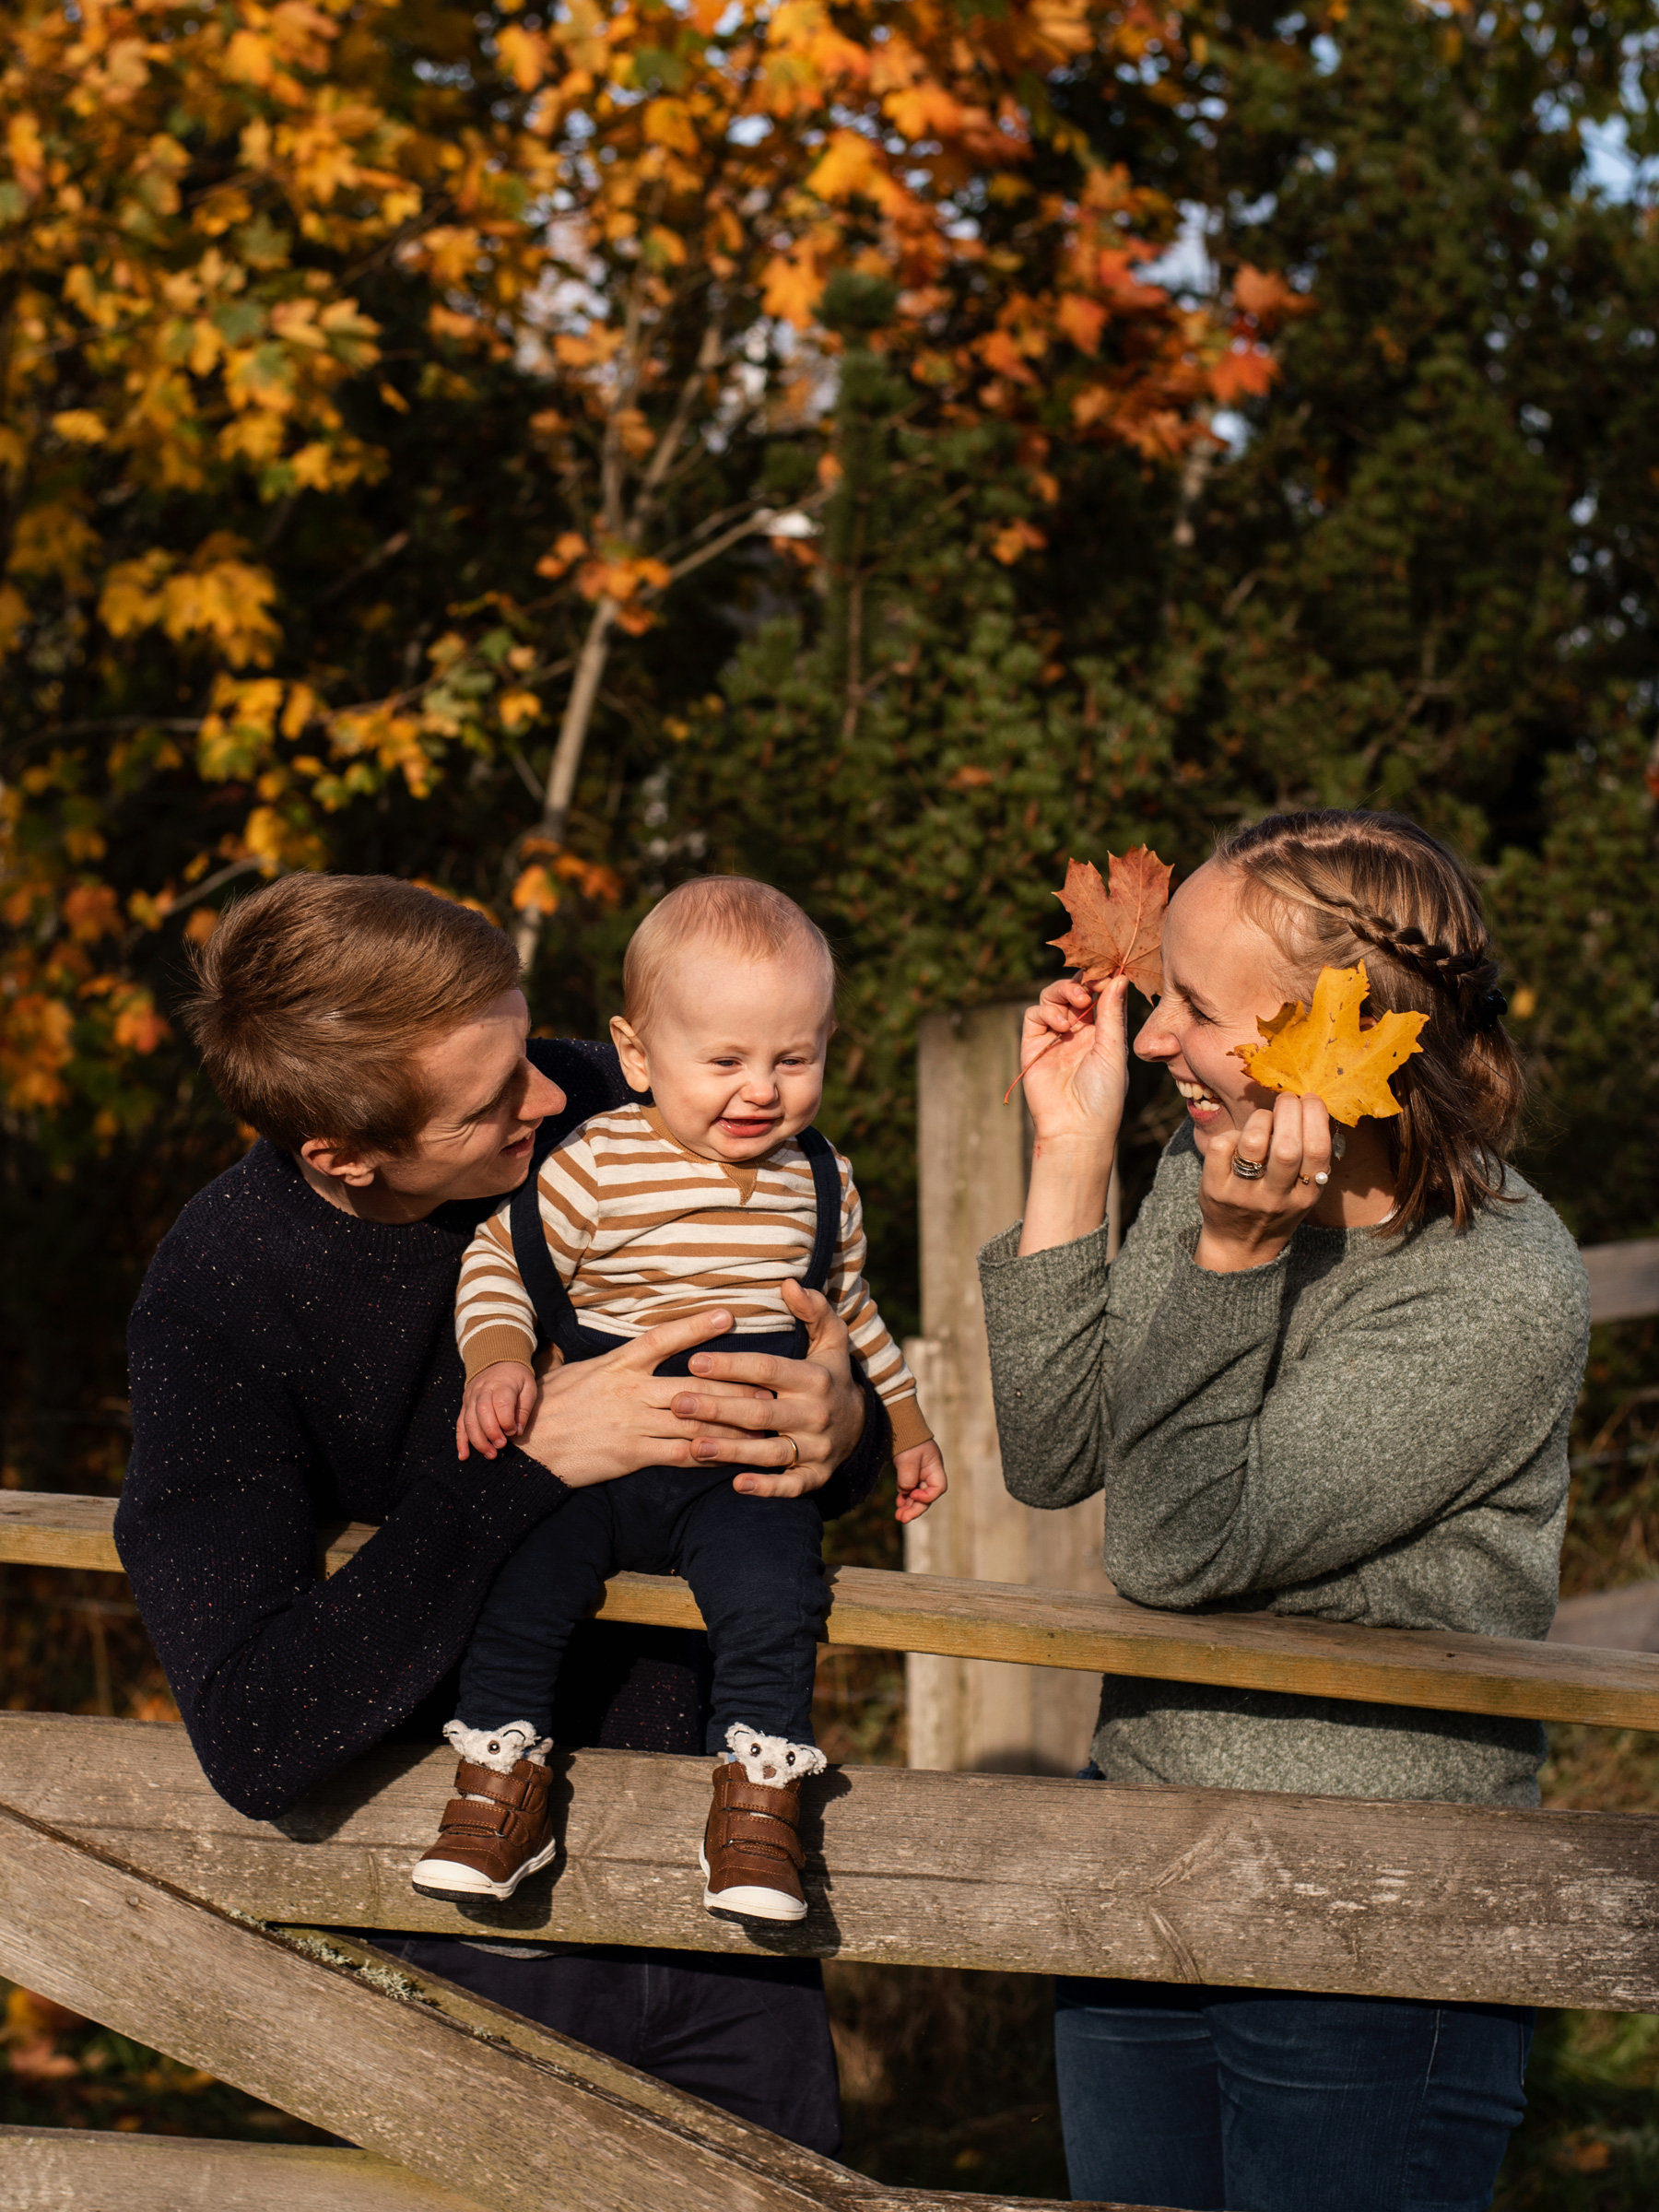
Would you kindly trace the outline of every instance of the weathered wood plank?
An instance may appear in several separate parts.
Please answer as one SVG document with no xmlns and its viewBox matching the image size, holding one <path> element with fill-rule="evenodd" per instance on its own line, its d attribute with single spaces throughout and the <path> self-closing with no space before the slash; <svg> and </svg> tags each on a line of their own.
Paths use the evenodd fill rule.
<svg viewBox="0 0 1659 2212">
<path fill-rule="evenodd" d="M 936 1507 L 904 1529 L 904 1567 L 911 1573 L 1106 1594 L 1100 1500 L 1055 1512 L 1034 1512 L 1010 1497 L 1004 1483 L 976 1253 L 1022 1211 L 1033 1133 L 1022 1089 L 1008 1105 L 1004 1097 L 1019 1072 L 1019 1037 L 1028 994 L 1018 999 L 929 1015 L 919 1025 L 917 1053 L 921 1337 L 907 1341 L 905 1351 L 950 1472 L 950 1492 Z M 908 1763 L 915 1768 L 1071 1774 L 1084 1762 L 1096 1721 L 1099 1689 L 1085 1671 L 1018 1665 L 915 1648 L 905 1665 Z"/>
<path fill-rule="evenodd" d="M 379 2212 L 989 2212 L 993 2200 L 879 2189 L 860 2176 L 359 1941 L 308 1930 L 267 1931 L 233 1919 L 128 1863 L 0 1805 L 0 1972 L 358 2143 L 369 2152 L 288 2152 L 288 2171 L 352 2174 L 380 2193 L 332 2201 Z M 112 2199 L 97 2188 L 59 2201 L 101 2210 Z M 295 2194 L 241 2200 L 290 2212 Z M 123 2212 L 139 2212 L 145 2199 L 122 2194 Z M 157 2212 L 182 2200 L 151 2194 Z M 39 2133 L 6 2132 L 39 2145 Z"/>
<path fill-rule="evenodd" d="M 49 2130 L 0 2126 L 0 2212 L 486 2212 L 478 2204 L 371 2153 L 359 2150 L 112 2133 L 105 2130 Z"/>
<path fill-rule="evenodd" d="M 1152 1611 L 1120 1597 L 842 1567 L 834 1571 L 827 1636 L 831 1644 L 916 1652 L 1461 1712 L 1659 1730 L 1659 1654 L 1435 1632 L 1366 1629 L 1341 1623 L 1264 1614 L 1184 1614 Z M 73 1566 L 113 1566 L 112 1500 L 0 1492 L 0 1558 Z M 695 1628 L 701 1621 L 688 1586 L 677 1578 L 621 1573 L 608 1583 L 600 1618 Z M 343 1567 L 374 1531 L 358 1524 L 326 1533 L 328 1571 Z"/>
<path fill-rule="evenodd" d="M 810 1914 L 799 1929 L 768 1932 L 767 1949 L 884 1961 L 1627 2010 L 1659 2010 L 1659 1818 L 1076 1783 L 1058 1780 L 845 1768 L 807 1789 Z M 412 1893 L 407 1871 L 430 1838 L 452 1773 L 450 1754 L 389 1747 L 360 1762 L 276 1825 L 243 1819 L 211 1794 L 181 1730 L 81 1717 L 0 1715 L 0 1774 L 19 1806 L 154 1869 L 186 1890 L 263 1920 L 477 1935 L 481 1922 Z M 558 1793 L 565 1855 L 487 1924 L 543 1939 L 739 1951 L 757 1947 L 741 1929 L 703 1913 L 694 1853 L 707 1807 L 707 1761 L 594 1751 L 565 1759 Z"/>
<path fill-rule="evenodd" d="M 1648 1238 L 1583 1248 L 1581 1253 L 1589 1275 L 1593 1321 L 1599 1323 L 1659 1313 L 1659 1239 Z"/>
<path fill-rule="evenodd" d="M 378 1984 L 347 1965 L 308 1956 L 113 1857 L 0 1806 L 0 1971 L 29 1986 L 500 2212 L 797 2212 L 845 2204 L 859 2178 L 475 1998 L 465 2022 L 429 2001 L 399 2001 L 383 1969 Z M 429 1979 L 399 1976 L 410 1997 L 430 1997 Z"/>
<path fill-rule="evenodd" d="M 157 2136 L 95 2130 L 51 2130 L 0 2126 L 0 2212 L 483 2212 L 477 2205 L 367 2151 Z M 1077 2212 L 1075 2205 L 905 2190 L 874 2193 L 848 2197 L 853 2212 L 987 2212 L 1013 2202 L 1023 2212 Z M 1135 2212 L 1135 2208 L 1103 2206 L 1095 2212 Z"/>
</svg>

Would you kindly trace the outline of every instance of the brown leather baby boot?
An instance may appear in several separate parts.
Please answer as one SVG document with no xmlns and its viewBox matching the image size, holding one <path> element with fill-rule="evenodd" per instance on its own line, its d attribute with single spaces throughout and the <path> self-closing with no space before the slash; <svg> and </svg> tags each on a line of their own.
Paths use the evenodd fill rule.
<svg viewBox="0 0 1659 2212">
<path fill-rule="evenodd" d="M 557 1850 L 548 1801 L 551 1775 L 544 1760 L 551 1743 L 524 1723 L 498 1731 L 469 1730 L 451 1723 L 444 1733 L 460 1754 L 453 1797 L 446 1806 L 438 1841 L 418 1861 L 411 1876 L 412 1888 L 424 1896 L 464 1904 L 486 1898 L 505 1902 L 525 1877 L 550 1862 Z"/>
<path fill-rule="evenodd" d="M 799 1877 L 805 1857 L 798 1837 L 800 1784 L 806 1775 L 823 1771 L 826 1759 L 816 1748 L 734 1725 L 726 1734 L 735 1757 L 715 1766 L 712 1780 L 712 1801 L 698 1860 L 705 1877 L 704 1905 L 708 1911 L 780 1922 L 799 1922 L 808 1909 Z"/>
</svg>

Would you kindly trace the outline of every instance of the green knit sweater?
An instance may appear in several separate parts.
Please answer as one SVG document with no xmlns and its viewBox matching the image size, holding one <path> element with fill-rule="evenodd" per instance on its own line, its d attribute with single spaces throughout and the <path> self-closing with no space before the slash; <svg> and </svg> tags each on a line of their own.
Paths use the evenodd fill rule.
<svg viewBox="0 0 1659 2212">
<path fill-rule="evenodd" d="M 1163 1609 L 1263 1609 L 1369 1625 L 1543 1638 L 1553 1617 L 1569 1479 L 1568 1434 L 1588 1342 L 1589 1287 L 1576 1247 L 1550 1206 L 1512 1171 L 1505 1195 L 1460 1236 L 1444 1218 L 1406 1234 L 1302 1227 L 1276 1262 L 1241 1274 L 1208 1273 L 1194 1265 L 1201 1160 L 1187 1127 L 1172 1140 L 1117 1261 L 1108 1265 L 1104 1231 L 1022 1259 L 1016 1226 L 980 1254 L 1005 1479 L 1013 1496 L 1036 1508 L 1062 1508 L 1104 1491 L 1106 1570 L 1124 1596 Z M 1109 1781 L 1535 1805 L 1544 1731 L 1527 1722 L 1108 1676 L 1092 1757 Z"/>
</svg>

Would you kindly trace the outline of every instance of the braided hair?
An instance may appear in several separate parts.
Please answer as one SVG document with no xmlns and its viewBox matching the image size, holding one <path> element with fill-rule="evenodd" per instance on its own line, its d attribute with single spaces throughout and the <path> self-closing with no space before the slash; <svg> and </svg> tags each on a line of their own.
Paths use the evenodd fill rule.
<svg viewBox="0 0 1659 2212">
<path fill-rule="evenodd" d="M 1504 1160 L 1518 1129 L 1524 1088 L 1520 1061 L 1500 1020 L 1506 1007 L 1474 882 L 1455 855 L 1419 826 L 1398 814 L 1335 809 L 1276 815 L 1227 833 L 1218 841 L 1217 860 L 1244 878 L 1243 908 L 1270 933 L 1294 971 L 1353 966 L 1363 958 L 1370 985 L 1366 1012 L 1415 1010 L 1428 1015 L 1417 1053 L 1391 1079 L 1402 1113 L 1379 1124 L 1393 1157 L 1399 1204 L 1389 1227 L 1401 1232 L 1435 1215 L 1450 1213 L 1460 1230 L 1503 1194 Z"/>
</svg>

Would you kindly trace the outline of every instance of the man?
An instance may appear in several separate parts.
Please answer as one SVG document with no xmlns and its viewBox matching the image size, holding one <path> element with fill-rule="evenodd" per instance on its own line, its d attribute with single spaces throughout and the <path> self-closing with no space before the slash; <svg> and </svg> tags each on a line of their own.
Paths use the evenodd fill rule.
<svg viewBox="0 0 1659 2212">
<path fill-rule="evenodd" d="M 607 1357 L 553 1371 L 525 1435 L 493 1459 L 458 1460 L 454 1430 L 464 1383 L 452 1318 L 460 1260 L 474 1228 L 575 1123 L 629 1096 L 610 1048 L 527 1041 L 528 1018 L 509 941 L 481 916 L 393 878 L 293 876 L 231 907 L 205 949 L 188 1019 L 215 1087 L 262 1141 L 187 1206 L 152 1262 L 131 1324 L 134 1452 L 115 1528 L 123 1562 L 206 1774 L 223 1796 L 252 1818 L 269 1818 L 392 1731 L 433 1736 L 453 1700 L 448 1682 L 489 1583 L 515 1545 L 577 1489 L 653 1464 L 735 1463 L 739 1489 L 785 1497 L 826 1487 L 827 1512 L 865 1494 L 888 1452 L 887 1416 L 849 1359 L 846 1332 L 821 1297 L 788 1287 L 811 1343 L 805 1361 L 698 1353 L 694 1382 L 655 1376 L 658 1363 L 724 1330 L 720 1312 L 658 1329 Z M 816 1963 L 380 1936 L 375 1940 L 481 1993 L 815 2149 L 839 2142 L 833 2058 Z M 562 1740 L 665 1751 L 700 1751 L 701 1639 L 588 1627 L 560 1677 Z M 374 1540 L 326 1583 L 315 1579 L 316 1529 L 342 1519 L 377 1524 Z"/>
</svg>

